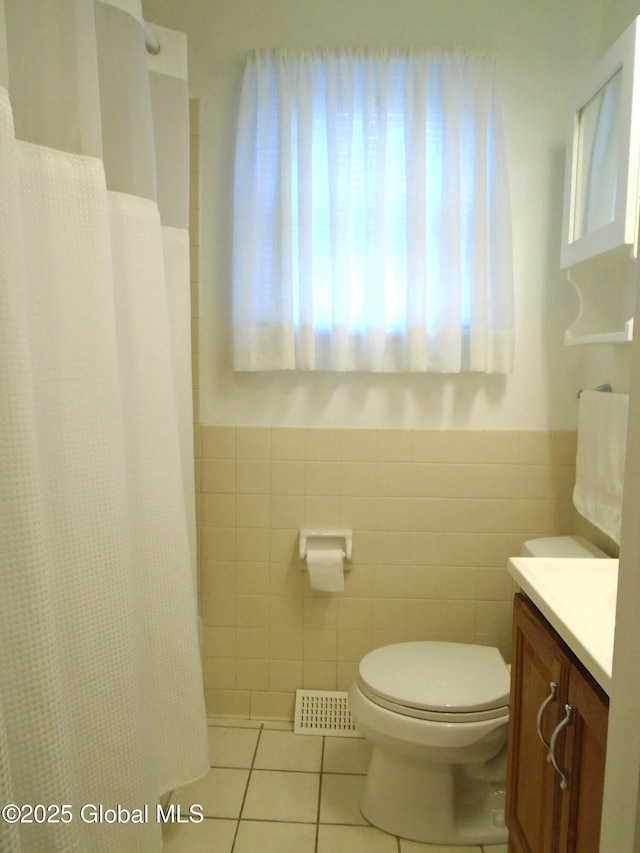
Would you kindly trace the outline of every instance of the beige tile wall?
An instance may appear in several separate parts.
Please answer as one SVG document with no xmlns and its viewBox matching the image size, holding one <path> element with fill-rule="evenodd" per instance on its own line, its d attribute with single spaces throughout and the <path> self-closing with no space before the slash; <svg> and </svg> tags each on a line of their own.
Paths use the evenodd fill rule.
<svg viewBox="0 0 640 853">
<path fill-rule="evenodd" d="M 528 537 L 575 530 L 577 521 L 571 506 L 575 453 L 575 433 L 479 432 L 202 427 L 200 516 L 201 610 L 204 628 L 204 676 L 209 713 L 259 718 L 292 718 L 296 688 L 346 690 L 364 653 L 384 643 L 414 639 L 436 639 L 495 644 L 508 656 L 512 586 L 505 564 Z M 343 594 L 329 595 L 313 591 L 297 557 L 299 529 L 304 526 L 353 528 L 353 565 Z"/>
</svg>

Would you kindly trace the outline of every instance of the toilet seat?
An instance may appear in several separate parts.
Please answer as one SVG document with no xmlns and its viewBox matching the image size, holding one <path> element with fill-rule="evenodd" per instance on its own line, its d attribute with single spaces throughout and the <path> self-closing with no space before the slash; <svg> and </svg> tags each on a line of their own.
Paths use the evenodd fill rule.
<svg viewBox="0 0 640 853">
<path fill-rule="evenodd" d="M 492 647 L 441 642 L 419 641 L 389 645 L 370 652 L 361 660 L 357 681 L 358 687 L 367 698 L 376 704 L 405 716 L 449 723 L 473 722 L 507 717 L 510 686 L 509 673 L 499 651 Z"/>
</svg>

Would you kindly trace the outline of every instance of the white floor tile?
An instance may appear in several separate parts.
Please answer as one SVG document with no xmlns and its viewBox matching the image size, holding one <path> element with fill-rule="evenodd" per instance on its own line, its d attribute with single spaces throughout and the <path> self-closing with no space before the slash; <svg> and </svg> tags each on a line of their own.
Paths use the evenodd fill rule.
<svg viewBox="0 0 640 853">
<path fill-rule="evenodd" d="M 262 770 L 254 770 L 251 775 L 246 798 L 241 818 L 290 822 L 316 823 L 317 818 L 320 774 L 311 773 Z"/>
<path fill-rule="evenodd" d="M 360 812 L 360 802 L 366 777 L 359 775 L 350 775 L 331 774 L 323 776 L 321 794 L 320 823 L 345 824 L 366 824 L 367 822 Z"/>
<path fill-rule="evenodd" d="M 297 735 L 290 731 L 282 731 L 264 730 L 261 735 L 255 760 L 254 767 L 261 769 L 286 770 L 294 770 L 310 772 L 319 772 L 321 768 L 322 752 L 322 736 Z"/>
<path fill-rule="evenodd" d="M 233 853 L 270 853 L 315 853 L 315 844 L 316 828 L 314 824 L 299 824 L 291 823 L 250 821 L 244 820 L 240 824 Z"/>
<path fill-rule="evenodd" d="M 267 720 L 260 725 L 266 730 L 275 730 L 288 731 L 293 732 L 294 727 L 292 722 L 283 721 L 275 720 Z"/>
<path fill-rule="evenodd" d="M 239 816 L 250 770 L 243 769 L 211 768 L 205 778 L 176 790 L 171 801 L 188 808 L 193 803 L 202 804 L 205 817 L 224 818 L 238 818 Z"/>
<path fill-rule="evenodd" d="M 258 740 L 259 730 L 253 729 L 215 726 L 208 729 L 209 755 L 210 766 L 219 767 L 250 768 Z"/>
<path fill-rule="evenodd" d="M 372 748 L 370 743 L 362 738 L 327 737 L 325 741 L 323 761 L 323 772 L 348 774 L 346 773 L 366 774 L 369 766 Z"/>
<path fill-rule="evenodd" d="M 382 832 L 374 827 L 320 825 L 318 833 L 318 844 L 317 853 L 359 853 L 397 853 L 397 842 L 395 837 Z"/>
<path fill-rule="evenodd" d="M 372 748 L 366 739 L 325 737 L 319 736 L 295 736 L 289 723 L 259 723 L 255 721 L 219 720 L 209 728 L 209 748 L 212 767 L 205 778 L 174 792 L 173 801 L 185 810 L 194 803 L 202 804 L 206 819 L 200 824 L 169 824 L 163 831 L 163 853 L 282 853 L 410 853 L 507 853 L 507 845 L 467 847 L 430 845 L 397 838 L 369 825 L 359 808 Z"/>
<path fill-rule="evenodd" d="M 201 824 L 169 824 L 163 830 L 163 853 L 212 853 L 231 853 L 237 822 L 232 820 L 205 819 Z"/>
<path fill-rule="evenodd" d="M 228 726 L 236 728 L 243 728 L 260 729 L 263 725 L 262 721 L 243 718 L 231 717 L 224 716 L 223 717 L 207 716 L 207 722 L 210 727 L 217 726 Z"/>
<path fill-rule="evenodd" d="M 482 853 L 482 847 L 458 846 L 434 845 L 421 843 L 404 839 L 400 839 L 400 847 L 401 853 Z"/>
</svg>

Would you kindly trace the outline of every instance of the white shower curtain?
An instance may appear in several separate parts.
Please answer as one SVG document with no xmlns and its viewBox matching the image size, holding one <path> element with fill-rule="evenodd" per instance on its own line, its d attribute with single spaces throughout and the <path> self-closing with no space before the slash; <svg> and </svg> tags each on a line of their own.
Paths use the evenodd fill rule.
<svg viewBox="0 0 640 853">
<path fill-rule="evenodd" d="M 10 823 L 0 818 L 0 851 L 17 851 L 160 851 L 163 845 L 154 807 L 160 795 L 207 772 L 206 723 L 200 667 L 194 571 L 195 549 L 189 360 L 188 187 L 188 103 L 183 36 L 158 29 L 163 52 L 147 66 L 139 0 L 0 0 L 0 805 L 34 806 L 67 807 L 57 822 Z M 140 810 L 150 805 L 147 823 L 91 821 L 89 808 Z M 172 63 L 174 49 L 184 55 Z"/>
</svg>

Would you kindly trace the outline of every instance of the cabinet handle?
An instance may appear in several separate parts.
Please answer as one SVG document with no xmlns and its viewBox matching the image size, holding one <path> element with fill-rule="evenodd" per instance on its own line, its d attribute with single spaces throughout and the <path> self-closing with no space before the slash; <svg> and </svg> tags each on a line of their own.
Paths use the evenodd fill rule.
<svg viewBox="0 0 640 853">
<path fill-rule="evenodd" d="M 551 747 L 545 740 L 542 733 L 542 723 L 545 712 L 548 706 L 556 697 L 557 685 L 555 682 L 551 681 L 549 685 L 550 689 L 550 694 L 542 703 L 538 711 L 536 721 L 536 727 L 538 735 L 548 753 Z"/>
<path fill-rule="evenodd" d="M 570 704 L 565 704 L 565 717 L 557 726 L 552 734 L 550 741 L 549 750 L 547 758 L 559 775 L 560 777 L 560 788 L 565 791 L 568 787 L 568 776 L 559 768 L 555 755 L 555 748 L 557 739 L 560 733 L 571 721 L 573 708 Z"/>
</svg>

